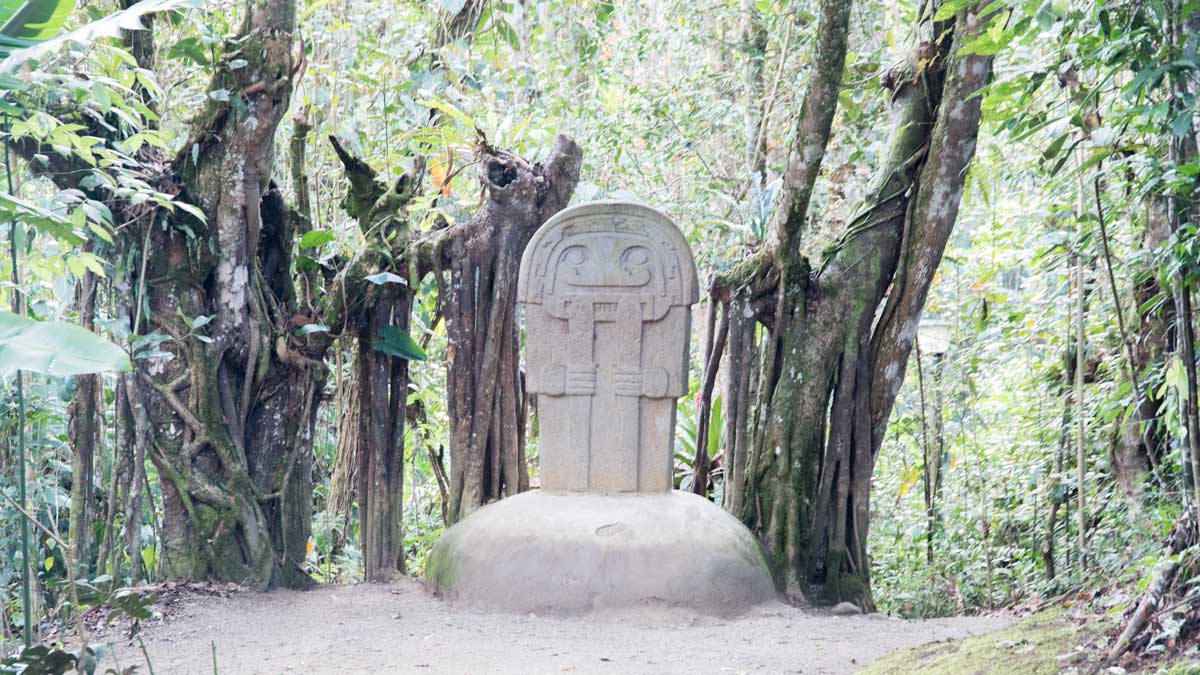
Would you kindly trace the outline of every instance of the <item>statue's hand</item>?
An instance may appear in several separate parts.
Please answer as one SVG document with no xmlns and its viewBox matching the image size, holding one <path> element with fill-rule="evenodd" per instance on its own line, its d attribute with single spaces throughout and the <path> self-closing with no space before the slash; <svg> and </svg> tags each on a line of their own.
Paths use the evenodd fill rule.
<svg viewBox="0 0 1200 675">
<path fill-rule="evenodd" d="M 642 373 L 640 369 L 634 368 L 617 368 L 614 373 L 613 377 L 615 393 L 619 396 L 634 397 L 638 397 L 642 395 Z"/>
<path fill-rule="evenodd" d="M 566 369 L 564 393 L 570 395 L 590 396 L 594 394 L 596 389 L 596 369 L 594 365 L 582 366 L 569 365 Z"/>
<path fill-rule="evenodd" d="M 595 394 L 596 382 L 596 370 L 594 365 L 588 366 L 568 366 L 561 364 L 553 364 L 545 367 L 542 371 L 540 377 L 530 381 L 529 393 L 538 394 L 554 397 L 568 395 L 578 395 L 589 396 Z"/>
<path fill-rule="evenodd" d="M 668 398 L 669 375 L 665 369 L 658 367 L 652 367 L 644 369 L 626 368 L 617 368 L 614 373 L 614 387 L 616 395 L 621 396 L 656 398 Z"/>
<path fill-rule="evenodd" d="M 645 369 L 641 379 L 642 388 L 641 394 L 648 398 L 672 398 L 668 391 L 669 385 L 669 375 L 667 371 L 660 367 L 652 367 Z"/>
</svg>

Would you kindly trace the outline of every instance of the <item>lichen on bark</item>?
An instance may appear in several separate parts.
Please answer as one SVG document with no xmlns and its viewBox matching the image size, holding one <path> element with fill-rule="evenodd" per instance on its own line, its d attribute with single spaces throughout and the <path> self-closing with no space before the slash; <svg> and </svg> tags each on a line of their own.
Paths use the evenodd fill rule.
<svg viewBox="0 0 1200 675">
<path fill-rule="evenodd" d="M 826 36 L 817 42 L 813 84 L 800 109 L 774 242 L 718 281 L 718 298 L 765 328 L 760 344 L 741 338 L 727 361 L 744 363 L 755 354 L 756 376 L 730 378 L 725 400 L 743 401 L 755 395 L 750 412 L 737 416 L 730 434 L 746 449 L 735 449 L 727 506 L 758 534 L 775 566 L 779 585 L 793 598 L 825 603 L 851 600 L 865 609 L 873 608 L 866 543 L 872 471 L 928 289 L 957 214 L 957 202 L 973 152 L 979 121 L 979 98 L 973 95 L 990 80 L 991 57 L 958 54 L 957 48 L 984 24 L 977 6 L 928 34 L 942 37 L 937 43 L 916 45 L 911 62 L 890 70 L 883 79 L 892 92 L 892 135 L 864 199 L 840 240 L 823 252 L 820 263 L 812 267 L 800 251 L 799 240 L 830 127 L 844 61 L 845 45 Z M 841 7 L 822 5 L 821 26 L 839 25 Z"/>
</svg>

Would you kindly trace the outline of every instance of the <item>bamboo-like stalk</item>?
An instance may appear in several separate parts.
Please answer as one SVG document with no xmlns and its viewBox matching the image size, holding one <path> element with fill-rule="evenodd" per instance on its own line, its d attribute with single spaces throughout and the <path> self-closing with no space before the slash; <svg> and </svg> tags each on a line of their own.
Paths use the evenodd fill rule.
<svg viewBox="0 0 1200 675">
<path fill-rule="evenodd" d="M 23 638 L 26 649 L 32 647 L 30 540 L 29 525 L 26 519 L 21 519 L 22 584 Z M 18 370 L 15 374 L 18 409 L 17 424 L 18 428 L 17 465 L 19 497 L 23 509 L 28 506 L 27 496 L 25 434 L 26 414 L 22 371 Z M 22 313 L 22 305 L 20 295 L 21 282 L 18 261 L 19 254 L 16 234 L 19 223 L 14 219 L 10 224 L 10 238 L 11 275 L 14 288 L 12 304 L 13 312 L 18 315 Z M 7 188 L 10 195 L 15 192 L 9 146 L 5 143 L 4 158 Z M 9 121 L 6 115 L 5 120 L 5 131 L 8 131 Z"/>
<path fill-rule="evenodd" d="M 1086 435 L 1086 419 L 1084 407 L 1084 374 L 1086 365 L 1085 352 L 1085 334 L 1084 263 L 1081 255 L 1076 255 L 1075 266 L 1076 288 L 1075 322 L 1076 342 L 1076 362 L 1074 383 L 1075 387 L 1076 421 L 1076 464 L 1078 536 L 1079 558 L 1081 573 L 1087 568 L 1087 558 L 1085 550 L 1087 542 L 1086 503 L 1085 487 L 1086 459 L 1085 445 Z"/>
<path fill-rule="evenodd" d="M 926 510 L 926 563 L 932 567 L 933 562 L 934 498 L 930 462 L 929 428 L 927 410 L 924 371 L 922 352 L 919 338 L 914 341 L 914 353 L 916 362 L 919 400 L 919 410 L 921 422 L 922 468 L 924 495 Z M 937 461 L 941 461 L 939 452 Z"/>
</svg>

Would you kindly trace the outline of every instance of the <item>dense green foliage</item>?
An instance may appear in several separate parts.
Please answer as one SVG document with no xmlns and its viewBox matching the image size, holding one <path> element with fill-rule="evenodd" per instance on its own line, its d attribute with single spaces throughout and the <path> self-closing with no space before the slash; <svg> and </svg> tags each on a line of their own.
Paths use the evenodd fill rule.
<svg viewBox="0 0 1200 675">
<path fill-rule="evenodd" d="M 1135 364 L 1137 384 L 1132 384 L 1123 335 L 1138 352 L 1154 347 L 1138 328 L 1157 319 L 1169 323 L 1174 271 L 1192 265 L 1194 227 L 1184 224 L 1171 242 L 1154 243 L 1154 201 L 1170 194 L 1189 194 L 1200 166 L 1171 159 L 1169 145 L 1189 132 L 1195 94 L 1173 101 L 1172 82 L 1195 68 L 1195 34 L 1174 47 L 1161 30 L 1176 7 L 1161 3 L 1135 7 L 1054 3 L 1024 17 L 1018 10 L 1004 34 L 1006 63 L 986 102 L 989 138 L 977 158 L 955 238 L 927 313 L 951 325 L 951 349 L 924 362 L 925 388 L 938 388 L 944 409 L 922 408 L 920 387 L 912 368 L 879 474 L 875 548 L 884 604 L 903 613 L 927 615 L 1002 605 L 1104 579 L 1147 575 L 1188 496 L 1188 452 L 1182 410 L 1187 382 L 1182 362 L 1163 345 L 1158 358 Z M 1091 368 L 1085 390 L 1088 547 L 1078 551 L 1076 518 L 1061 515 L 1053 534 L 1058 540 L 1058 575 L 1050 579 L 1043 557 L 1051 501 L 1071 510 L 1075 500 L 1075 417 L 1071 392 L 1074 351 L 1075 256 L 1082 258 L 1086 276 L 1086 354 Z M 1113 464 L 1122 426 L 1140 397 L 1153 396 L 1159 416 L 1142 424 L 1144 434 L 1163 433 L 1169 441 L 1135 494 L 1124 494 Z M 931 415 L 945 419 L 945 476 L 932 565 L 925 560 L 921 460 Z"/>
</svg>

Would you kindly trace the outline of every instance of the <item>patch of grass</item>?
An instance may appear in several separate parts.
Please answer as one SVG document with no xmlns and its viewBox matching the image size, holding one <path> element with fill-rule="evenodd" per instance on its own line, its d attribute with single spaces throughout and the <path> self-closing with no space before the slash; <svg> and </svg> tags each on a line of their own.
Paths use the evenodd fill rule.
<svg viewBox="0 0 1200 675">
<path fill-rule="evenodd" d="M 1058 607 L 1038 612 L 1001 631 L 959 640 L 937 642 L 886 656 L 861 672 L 865 675 L 908 675 L 914 673 L 928 675 L 1054 675 L 1079 662 L 1069 657 L 1060 660 L 1059 656 L 1073 653 L 1076 646 L 1089 641 L 1110 626 L 1110 622 L 1098 620 L 1080 624 L 1068 618 L 1065 609 Z"/>
</svg>

